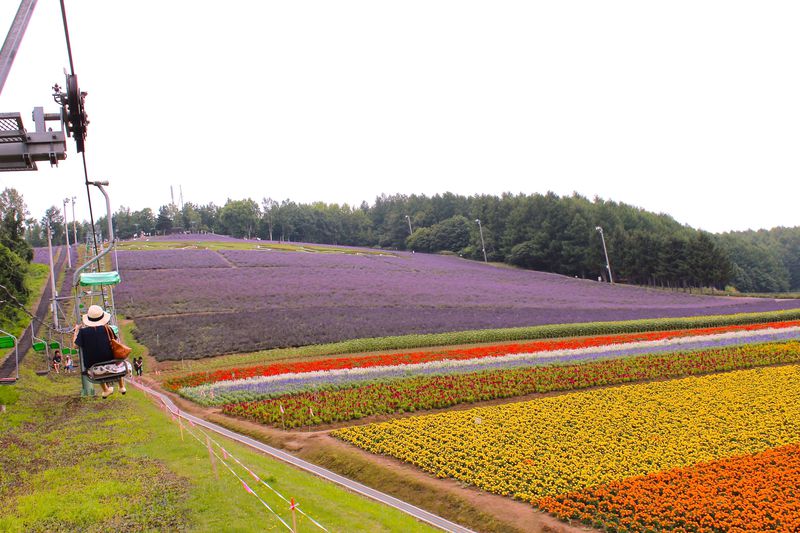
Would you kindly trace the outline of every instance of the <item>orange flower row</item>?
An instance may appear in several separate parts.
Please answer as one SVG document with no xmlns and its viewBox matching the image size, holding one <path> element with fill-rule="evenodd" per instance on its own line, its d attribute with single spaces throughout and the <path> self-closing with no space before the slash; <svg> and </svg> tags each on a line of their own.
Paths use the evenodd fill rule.
<svg viewBox="0 0 800 533">
<path fill-rule="evenodd" d="M 608 483 L 593 488 L 540 499 L 536 503 L 540 508 L 561 518 L 580 521 L 592 526 L 618 532 L 656 530 L 709 532 L 728 531 L 800 531 L 800 444 L 792 444 L 752 455 L 735 457 Z"/>
</svg>

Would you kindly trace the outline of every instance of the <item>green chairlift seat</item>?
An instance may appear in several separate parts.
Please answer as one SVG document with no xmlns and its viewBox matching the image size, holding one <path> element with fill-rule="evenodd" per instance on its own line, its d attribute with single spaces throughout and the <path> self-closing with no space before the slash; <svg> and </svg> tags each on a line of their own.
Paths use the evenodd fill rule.
<svg viewBox="0 0 800 533">
<path fill-rule="evenodd" d="M 19 366 L 18 353 L 17 338 L 6 331 L 0 330 L 0 349 L 14 348 L 15 366 L 16 370 L 14 376 L 0 378 L 0 384 L 14 384 L 19 378 Z"/>
<path fill-rule="evenodd" d="M 82 286 L 99 286 L 116 285 L 120 283 L 121 279 L 119 273 L 116 271 L 109 271 L 105 272 L 89 272 L 81 273 L 79 277 L 79 284 Z"/>
<path fill-rule="evenodd" d="M 33 343 L 32 348 L 33 348 L 35 352 L 40 353 L 45 351 L 47 346 L 45 342 L 41 341 L 43 342 L 37 342 Z"/>
</svg>

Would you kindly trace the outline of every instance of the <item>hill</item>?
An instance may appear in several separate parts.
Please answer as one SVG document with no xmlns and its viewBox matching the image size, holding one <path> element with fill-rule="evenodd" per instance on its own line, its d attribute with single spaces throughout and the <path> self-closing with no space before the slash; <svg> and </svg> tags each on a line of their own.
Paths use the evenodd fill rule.
<svg viewBox="0 0 800 533">
<path fill-rule="evenodd" d="M 115 294 L 119 310 L 136 321 L 139 337 L 158 359 L 199 358 L 221 354 L 334 342 L 348 339 L 551 324 L 767 311 L 800 307 L 800 300 L 710 297 L 573 278 L 555 274 L 490 265 L 450 256 L 398 252 L 391 255 L 368 250 L 294 246 L 297 251 L 271 249 L 269 243 L 248 241 L 194 242 L 185 240 L 173 243 L 154 241 L 150 250 L 121 250 L 118 255 L 119 268 L 124 280 Z"/>
</svg>

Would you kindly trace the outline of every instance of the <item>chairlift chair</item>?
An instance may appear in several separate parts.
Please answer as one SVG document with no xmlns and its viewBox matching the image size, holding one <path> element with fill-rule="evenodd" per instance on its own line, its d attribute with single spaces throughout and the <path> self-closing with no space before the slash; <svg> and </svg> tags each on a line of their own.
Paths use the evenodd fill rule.
<svg viewBox="0 0 800 533">
<path fill-rule="evenodd" d="M 45 363 L 43 370 L 37 370 L 35 374 L 42 376 L 49 374 L 50 370 L 49 342 L 34 335 L 33 330 L 33 321 L 31 324 L 31 329 L 32 347 L 35 352 L 43 355 Z"/>
<path fill-rule="evenodd" d="M 6 331 L 0 329 L 0 349 L 14 348 L 15 366 L 15 375 L 13 376 L 0 378 L 0 385 L 7 384 L 14 384 L 19 378 L 19 366 L 18 345 L 18 341 L 17 337 Z"/>
<path fill-rule="evenodd" d="M 99 188 L 106 200 L 108 231 L 108 245 L 85 263 L 77 268 L 73 275 L 74 297 L 75 297 L 74 310 L 76 321 L 81 320 L 81 314 L 91 305 L 96 303 L 112 316 L 109 325 L 115 334 L 119 335 L 113 292 L 113 287 L 120 283 L 120 274 L 116 271 L 101 271 L 98 267 L 102 264 L 101 259 L 114 249 L 115 243 L 112 222 L 112 215 L 109 197 L 104 187 L 109 183 L 96 181 L 88 183 Z M 79 349 L 79 365 L 82 376 L 82 396 L 94 396 L 94 390 L 91 384 L 101 384 L 117 380 L 126 376 L 129 370 L 127 362 L 114 360 L 102 364 L 107 365 L 115 365 L 121 370 L 101 377 L 92 376 L 88 375 L 83 355 L 83 350 Z"/>
<path fill-rule="evenodd" d="M 89 290 L 78 289 L 78 297 L 81 301 L 77 305 L 79 314 L 97 301 L 98 295 L 101 299 L 99 303 L 111 316 L 108 326 L 119 336 L 119 329 L 116 323 L 116 313 L 113 296 L 113 287 L 120 283 L 121 279 L 117 271 L 106 271 L 104 272 L 82 272 L 78 278 L 78 287 L 83 288 L 88 286 Z M 116 381 L 128 373 L 127 366 L 120 361 L 111 360 L 107 364 L 116 366 L 120 371 L 101 378 L 84 374 L 89 382 L 99 384 Z M 81 371 L 83 373 L 87 371 L 82 354 L 79 358 Z"/>
</svg>

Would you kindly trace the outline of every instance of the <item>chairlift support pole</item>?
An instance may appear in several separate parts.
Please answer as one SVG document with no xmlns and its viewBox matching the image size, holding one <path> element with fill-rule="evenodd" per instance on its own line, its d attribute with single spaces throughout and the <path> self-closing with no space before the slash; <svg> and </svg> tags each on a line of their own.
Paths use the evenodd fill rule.
<svg viewBox="0 0 800 533">
<path fill-rule="evenodd" d="M 72 268 L 71 255 L 70 243 L 69 234 L 69 224 L 67 219 L 66 208 L 69 198 L 65 198 L 63 201 L 63 209 L 64 227 L 66 246 L 67 256 L 67 260 L 68 268 L 71 269 Z"/>
<path fill-rule="evenodd" d="M 38 0 L 22 0 L 2 47 L 0 50 L 0 93 L 1 93 L 22 40 Z"/>
<path fill-rule="evenodd" d="M 17 112 L 0 112 L 0 171 L 36 171 L 38 161 L 49 161 L 52 166 L 57 166 L 59 161 L 66 159 L 66 139 L 63 124 L 67 125 L 68 133 L 73 134 L 80 151 L 82 151 L 88 122 L 83 107 L 83 100 L 85 93 L 80 92 L 74 72 L 67 76 L 67 94 L 54 94 L 62 107 L 60 113 L 44 113 L 43 107 L 35 107 L 33 111 L 34 132 L 27 131 L 23 124 L 21 114 Z M 0 92 L 1 94 L 38 0 L 22 0 L 0 51 Z M 62 123 L 62 129 L 55 131 L 45 125 L 50 121 Z"/>
<path fill-rule="evenodd" d="M 51 292 L 52 298 L 51 303 L 54 325 L 57 330 L 59 326 L 58 321 L 57 305 L 56 300 L 58 297 L 55 281 L 55 274 L 53 256 L 52 248 L 51 227 L 48 220 L 47 228 L 48 252 L 50 267 L 50 272 Z"/>
</svg>

